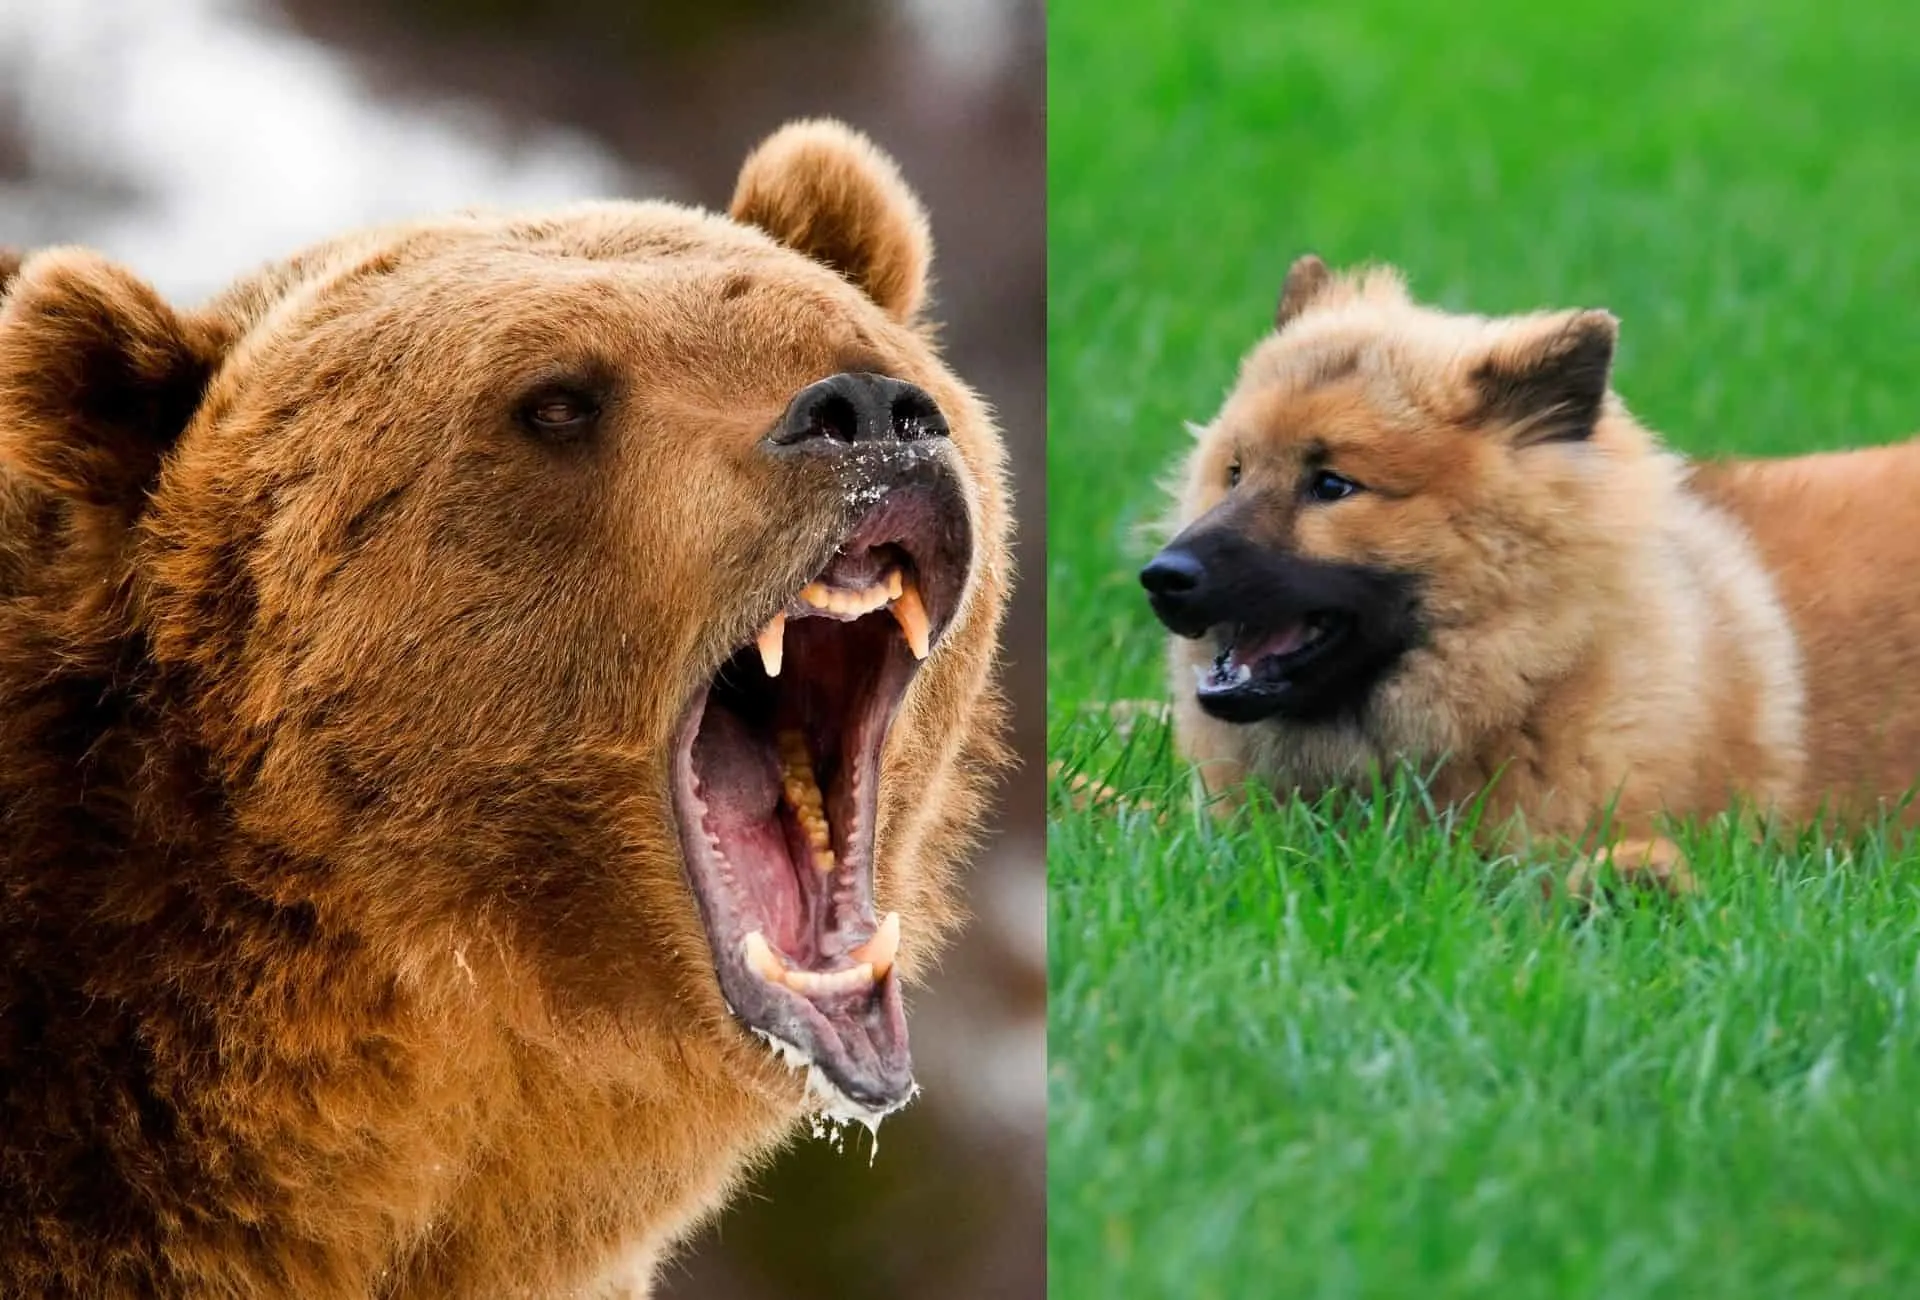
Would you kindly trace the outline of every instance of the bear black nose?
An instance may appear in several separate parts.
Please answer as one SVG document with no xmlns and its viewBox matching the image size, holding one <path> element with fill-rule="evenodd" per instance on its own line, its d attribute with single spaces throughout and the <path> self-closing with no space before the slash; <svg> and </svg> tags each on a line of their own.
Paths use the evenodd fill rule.
<svg viewBox="0 0 1920 1300">
<path fill-rule="evenodd" d="M 909 442 L 949 436 L 949 426 L 932 397 L 916 385 L 883 375 L 848 371 L 825 378 L 799 391 L 771 438 L 775 444 L 786 446 L 821 439 L 848 445 L 863 442 Z"/>
</svg>

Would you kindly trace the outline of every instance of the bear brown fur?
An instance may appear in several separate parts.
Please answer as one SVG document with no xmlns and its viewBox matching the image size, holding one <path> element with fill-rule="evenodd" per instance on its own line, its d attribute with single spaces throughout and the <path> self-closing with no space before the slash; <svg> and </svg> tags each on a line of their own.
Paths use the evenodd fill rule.
<svg viewBox="0 0 1920 1300">
<path fill-rule="evenodd" d="M 0 1232 L 0 1296 L 516 1296 L 644 1293 L 652 1266 L 817 1104 L 723 1001 L 668 804 L 668 755 L 681 705 L 743 639 L 847 508 L 772 468 L 756 448 L 798 390 L 835 371 L 881 372 L 921 386 L 945 414 L 970 516 L 974 561 L 965 594 L 901 704 L 883 754 L 873 891 L 903 922 L 897 970 L 922 973 L 958 918 L 951 877 L 1002 757 L 993 661 L 1011 565 L 1002 445 L 983 405 L 941 362 L 922 309 L 929 258 L 925 217 L 889 160 L 847 128 L 819 122 L 786 127 L 748 159 L 728 217 L 660 203 L 602 203 L 531 217 L 468 215 L 353 233 L 261 270 L 194 311 L 171 306 L 128 271 L 79 248 L 0 259 Z M 596 373 L 616 392 L 588 445 L 541 445 L 515 424 L 511 404 L 528 384 L 567 367 Z"/>
<path fill-rule="evenodd" d="M 1920 780 L 1920 698 L 1893 690 L 1920 671 L 1920 605 L 1908 590 L 1920 543 L 1898 526 L 1920 487 L 1920 443 L 1782 460 L 1690 465 L 1634 420 L 1608 383 L 1618 326 L 1601 310 L 1490 318 L 1446 313 L 1414 302 L 1391 269 L 1337 274 L 1310 256 L 1289 271 L 1271 333 L 1244 358 L 1237 384 L 1187 460 L 1170 553 L 1211 557 L 1203 583 L 1143 575 L 1175 631 L 1170 648 L 1178 743 L 1216 789 L 1255 775 L 1282 790 L 1323 791 L 1404 764 L 1422 771 L 1442 806 L 1487 801 L 1481 825 L 1508 847 L 1541 839 L 1583 854 L 1569 883 L 1585 891 L 1598 858 L 1682 889 L 1691 882 L 1665 823 L 1746 806 L 1792 818 L 1877 818 Z M 1271 690 L 1268 714 L 1224 719 L 1232 700 L 1202 701 L 1226 646 L 1300 681 Z M 1346 639 L 1313 661 L 1322 628 Z M 1324 678 L 1317 700 L 1299 688 Z"/>
</svg>

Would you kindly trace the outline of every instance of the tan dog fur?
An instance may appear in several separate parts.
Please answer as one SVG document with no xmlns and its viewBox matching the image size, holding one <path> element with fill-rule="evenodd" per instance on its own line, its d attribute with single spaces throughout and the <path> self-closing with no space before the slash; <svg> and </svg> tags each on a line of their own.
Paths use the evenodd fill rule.
<svg viewBox="0 0 1920 1300">
<path fill-rule="evenodd" d="M 1433 772 L 1436 797 L 1458 805 L 1491 789 L 1488 821 L 1518 836 L 1613 851 L 1616 866 L 1688 884 L 1684 864 L 1660 828 L 1667 817 L 1700 818 L 1742 803 L 1804 819 L 1827 807 L 1858 818 L 1903 795 L 1920 775 L 1920 694 L 1901 689 L 1920 674 L 1920 605 L 1907 588 L 1920 562 L 1920 535 L 1888 525 L 1920 499 L 1920 444 L 1780 461 L 1690 466 L 1639 424 L 1608 389 L 1589 436 L 1553 437 L 1556 411 L 1489 406 L 1488 392 L 1521 391 L 1582 347 L 1609 361 L 1616 324 L 1605 312 L 1562 312 L 1494 319 L 1443 313 L 1411 301 L 1397 273 L 1379 268 L 1339 277 L 1308 257 L 1290 273 L 1273 333 L 1245 357 L 1237 384 L 1187 460 L 1176 523 L 1184 528 L 1228 497 L 1228 464 L 1241 460 L 1241 493 L 1256 493 L 1265 544 L 1419 575 L 1424 636 L 1352 719 L 1329 725 L 1230 724 L 1205 716 L 1192 693 L 1193 668 L 1211 659 L 1207 642 L 1171 641 L 1178 743 L 1216 790 L 1250 775 L 1310 794 L 1402 763 Z M 1320 445 L 1328 466 L 1367 489 L 1333 503 L 1302 503 L 1291 495 L 1310 447 Z"/>
<path fill-rule="evenodd" d="M 845 368 L 880 370 L 923 386 L 946 413 L 971 496 L 976 575 L 951 626 L 909 691 L 885 752 L 875 858 L 877 903 L 904 916 L 900 970 L 919 976 L 958 918 L 951 878 L 1002 754 L 992 663 L 1011 564 L 1002 444 L 982 404 L 942 363 L 920 313 L 929 257 L 924 213 L 889 161 L 843 126 L 810 122 L 776 135 L 744 167 L 731 218 L 658 203 L 596 203 L 538 217 L 462 216 L 352 234 L 261 270 L 198 311 L 176 310 L 128 272 L 78 248 L 0 262 L 0 893 L 0 1296 L 444 1297 L 627 1294 L 804 1114 L 803 1084 L 731 1018 L 719 994 L 667 805 L 666 753 L 682 703 L 753 630 L 751 609 L 797 586 L 838 511 L 771 472 L 752 450 L 799 388 Z M 620 395 L 593 450 L 535 446 L 509 425 L 501 405 L 548 366 L 606 367 Z"/>
</svg>

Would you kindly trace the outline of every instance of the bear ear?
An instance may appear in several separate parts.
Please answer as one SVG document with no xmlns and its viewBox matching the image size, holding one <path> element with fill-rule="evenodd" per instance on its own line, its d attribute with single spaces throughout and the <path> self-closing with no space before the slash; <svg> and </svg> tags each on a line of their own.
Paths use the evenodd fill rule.
<svg viewBox="0 0 1920 1300">
<path fill-rule="evenodd" d="M 19 252 L 10 248 L 0 247 L 0 297 L 4 297 L 8 287 L 19 271 L 23 258 Z"/>
<path fill-rule="evenodd" d="M 864 136 L 837 121 L 819 120 L 790 123 L 763 142 L 743 164 L 729 211 L 734 220 L 760 228 L 785 245 L 837 270 L 897 321 L 911 323 L 925 298 L 932 247 L 925 212 L 892 160 Z"/>
<path fill-rule="evenodd" d="M 1301 314 L 1333 282 L 1333 274 L 1325 262 L 1317 255 L 1308 253 L 1295 260 L 1284 279 L 1274 319 L 1275 331 L 1283 329 Z"/>
<path fill-rule="evenodd" d="M 151 287 L 126 270 L 82 249 L 43 251 L 22 263 L 0 302 L 0 461 L 52 492 L 95 507 L 135 514 L 165 454 L 189 421 L 225 349 L 224 333 L 210 321 L 176 313 Z"/>
<path fill-rule="evenodd" d="M 1479 419 L 1502 426 L 1516 446 L 1526 446 L 1549 441 L 1580 441 L 1592 436 L 1607 391 L 1618 334 L 1617 318 L 1602 309 L 1559 313 L 1524 321 L 1513 335 L 1497 344 L 1470 374 L 1480 403 Z"/>
</svg>

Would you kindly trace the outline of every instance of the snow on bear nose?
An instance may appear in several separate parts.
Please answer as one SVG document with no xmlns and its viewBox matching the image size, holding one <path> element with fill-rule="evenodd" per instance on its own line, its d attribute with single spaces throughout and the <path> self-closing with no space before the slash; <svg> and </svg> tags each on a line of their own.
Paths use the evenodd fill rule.
<svg viewBox="0 0 1920 1300">
<path fill-rule="evenodd" d="M 883 375 L 845 371 L 817 382 L 799 391 L 771 438 L 775 444 L 786 446 L 818 439 L 849 445 L 865 442 L 909 442 L 948 436 L 949 428 L 934 399 L 916 385 Z"/>
</svg>

